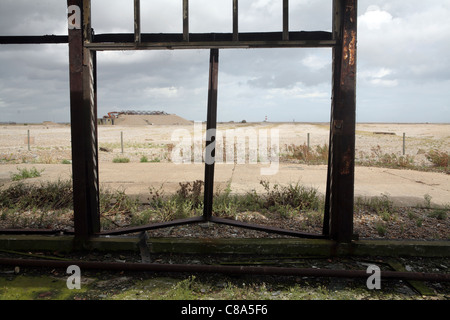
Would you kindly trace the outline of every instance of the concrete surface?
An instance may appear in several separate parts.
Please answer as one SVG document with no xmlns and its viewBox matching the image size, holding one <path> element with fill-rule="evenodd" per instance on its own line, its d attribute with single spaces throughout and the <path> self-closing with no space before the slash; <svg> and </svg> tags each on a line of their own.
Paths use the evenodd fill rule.
<svg viewBox="0 0 450 320">
<path fill-rule="evenodd" d="M 450 204 L 450 175 L 443 173 L 426 172 L 369 167 L 356 167 L 355 176 L 355 196 L 368 197 L 380 196 L 384 193 L 397 204 L 406 205 L 424 204 L 424 195 L 430 195 L 432 203 L 440 205 Z M 149 195 L 149 187 L 162 188 L 167 194 L 176 191 L 179 187 L 179 182 L 185 182 L 204 179 L 204 164 L 141 163 L 105 163 L 101 162 L 99 168 L 100 185 L 104 188 L 120 189 L 131 195 Z M 229 184 L 233 193 L 244 193 L 252 190 L 263 191 L 260 180 L 268 180 L 272 185 L 276 183 L 285 185 L 298 182 L 303 185 L 317 188 L 319 192 L 325 193 L 327 166 L 323 165 L 315 166 L 310 166 L 299 164 L 280 164 L 277 173 L 273 175 L 261 175 L 261 168 L 268 168 L 269 165 L 257 164 L 236 165 L 230 164 L 216 164 L 215 177 L 215 188 L 223 191 Z M 10 179 L 12 173 L 16 173 L 18 168 L 30 168 L 35 167 L 39 170 L 43 170 L 41 177 L 22 180 L 29 183 L 70 179 L 72 169 L 71 165 L 57 164 L 1 164 L 0 169 L 0 186 L 7 186 L 12 183 Z"/>
</svg>

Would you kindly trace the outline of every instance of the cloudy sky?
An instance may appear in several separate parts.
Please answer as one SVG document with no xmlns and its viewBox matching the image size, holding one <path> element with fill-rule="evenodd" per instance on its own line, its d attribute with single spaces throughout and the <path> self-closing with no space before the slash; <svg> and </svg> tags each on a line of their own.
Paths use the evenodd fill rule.
<svg viewBox="0 0 450 320">
<path fill-rule="evenodd" d="M 450 122 L 450 0 L 359 0 L 357 103 L 357 122 Z M 329 121 L 331 90 L 331 49 L 224 49 L 220 51 L 218 110 L 218 121 L 263 121 L 266 115 L 270 121 Z M 195 121 L 206 120 L 209 50 L 181 50 L 177 51 L 138 51 L 102 52 L 98 53 L 98 112 L 100 117 L 111 111 L 130 110 L 163 110 Z M 0 45 L 0 122 L 38 122 L 45 121 L 70 122 L 69 101 L 68 46 L 64 45 Z M 0 0 L 0 35 L 13 35 L 67 34 L 67 9 L 65 0 Z M 232 32 L 232 0 L 190 0 L 190 32 Z M 240 0 L 239 5 L 239 28 L 241 32 L 260 31 L 282 31 L 282 0 Z M 181 0 L 141 0 L 142 33 L 182 33 Z M 119 32 L 133 33 L 133 0 L 93 0 L 93 27 L 96 33 Z M 290 0 L 290 31 L 317 30 L 331 31 L 331 0 Z"/>
</svg>

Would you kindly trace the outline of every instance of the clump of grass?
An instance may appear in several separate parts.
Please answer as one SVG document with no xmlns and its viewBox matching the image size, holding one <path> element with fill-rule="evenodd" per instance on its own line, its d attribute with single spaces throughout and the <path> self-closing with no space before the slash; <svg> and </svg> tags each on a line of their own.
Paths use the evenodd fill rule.
<svg viewBox="0 0 450 320">
<path fill-rule="evenodd" d="M 372 166 L 394 168 L 417 168 L 414 164 L 414 157 L 409 155 L 399 156 L 394 153 L 388 154 L 390 153 L 384 153 L 379 145 L 376 147 L 371 148 L 371 156 L 359 161 L 359 164 L 367 166 Z"/>
<path fill-rule="evenodd" d="M 125 157 L 117 157 L 113 159 L 113 163 L 126 163 L 130 162 L 130 159 Z"/>
<path fill-rule="evenodd" d="M 320 201 L 317 189 L 304 187 L 298 183 L 294 185 L 282 186 L 275 184 L 271 187 L 268 181 L 261 180 L 260 183 L 264 188 L 266 192 L 264 199 L 264 207 L 269 208 L 276 208 L 280 206 L 289 206 L 301 210 L 318 210 Z"/>
<path fill-rule="evenodd" d="M 387 228 L 385 224 L 381 223 L 377 223 L 375 227 L 377 232 L 380 236 L 385 236 L 387 232 Z"/>
<path fill-rule="evenodd" d="M 447 219 L 448 213 L 449 213 L 449 209 L 447 208 L 434 208 L 428 215 L 428 216 L 439 220 L 443 220 Z"/>
<path fill-rule="evenodd" d="M 446 152 L 434 149 L 435 150 L 431 150 L 425 154 L 426 159 L 432 163 L 434 167 L 441 167 L 445 168 L 449 166 L 449 154 Z"/>
<path fill-rule="evenodd" d="M 0 191 L 0 208 L 20 210 L 46 209 L 48 210 L 69 209 L 73 209 L 72 183 L 70 180 L 64 181 L 59 180 L 55 182 L 43 182 L 39 185 L 26 185 L 22 183 L 18 183 Z"/>
<path fill-rule="evenodd" d="M 157 163 L 161 162 L 161 159 L 158 157 L 154 158 L 149 161 L 152 163 Z"/>
<path fill-rule="evenodd" d="M 301 145 L 296 145 L 293 144 L 289 145 L 285 145 L 285 151 L 282 156 L 287 159 L 292 159 L 300 161 L 301 163 L 312 164 L 326 164 L 328 161 L 328 151 L 329 149 L 327 144 L 322 145 L 318 145 L 314 148 L 309 147 L 305 144 Z"/>
<path fill-rule="evenodd" d="M 63 159 L 61 163 L 64 164 L 71 164 L 72 163 L 71 160 L 64 159 L 64 161 Z"/>
<path fill-rule="evenodd" d="M 148 161 L 148 157 L 144 155 L 140 158 L 140 162 L 143 163 L 149 162 Z"/>
<path fill-rule="evenodd" d="M 17 168 L 18 172 L 19 173 L 15 173 L 11 174 L 11 180 L 13 181 L 17 181 L 30 178 L 40 177 L 42 172 L 44 171 L 44 169 L 40 170 L 38 170 L 34 167 L 30 169 L 25 168 L 19 169 L 21 168 Z"/>
<path fill-rule="evenodd" d="M 197 208 L 202 204 L 203 200 L 202 194 L 203 184 L 204 184 L 202 180 L 197 180 L 193 182 L 179 183 L 180 188 L 177 192 L 177 194 L 181 202 L 188 202 L 191 204 L 192 208 Z"/>
</svg>

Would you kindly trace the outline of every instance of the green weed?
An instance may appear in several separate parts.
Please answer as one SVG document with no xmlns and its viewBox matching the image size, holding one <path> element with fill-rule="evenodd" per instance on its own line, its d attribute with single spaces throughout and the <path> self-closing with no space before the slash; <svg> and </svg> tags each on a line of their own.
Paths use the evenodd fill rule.
<svg viewBox="0 0 450 320">
<path fill-rule="evenodd" d="M 113 163 L 126 163 L 130 162 L 130 159 L 125 157 L 117 157 L 113 159 Z"/>
<path fill-rule="evenodd" d="M 11 180 L 13 181 L 17 181 L 30 178 L 40 177 L 42 172 L 44 171 L 44 169 L 40 170 L 38 170 L 34 167 L 30 169 L 24 168 L 21 169 L 19 168 L 16 169 L 20 172 L 11 174 Z"/>
</svg>

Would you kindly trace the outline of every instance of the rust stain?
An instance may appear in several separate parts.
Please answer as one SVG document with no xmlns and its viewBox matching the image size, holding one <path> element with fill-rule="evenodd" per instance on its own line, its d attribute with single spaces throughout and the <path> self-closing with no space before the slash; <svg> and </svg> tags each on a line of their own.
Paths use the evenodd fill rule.
<svg viewBox="0 0 450 320">
<path fill-rule="evenodd" d="M 346 175 L 350 174 L 350 172 L 352 161 L 352 154 L 350 148 L 344 153 L 343 160 L 343 165 L 340 171 L 341 176 L 342 175 Z"/>
<path fill-rule="evenodd" d="M 355 64 L 356 58 L 356 33 L 357 32 L 353 31 L 351 33 L 351 39 L 348 50 L 349 52 L 350 57 L 349 62 L 350 66 L 352 66 Z"/>
</svg>

